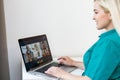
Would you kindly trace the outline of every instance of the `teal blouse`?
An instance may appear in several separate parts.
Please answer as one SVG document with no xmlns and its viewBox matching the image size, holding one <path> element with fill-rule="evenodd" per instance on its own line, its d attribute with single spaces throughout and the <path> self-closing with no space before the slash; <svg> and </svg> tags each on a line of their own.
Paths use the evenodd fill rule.
<svg viewBox="0 0 120 80">
<path fill-rule="evenodd" d="M 85 75 L 89 77 L 93 80 L 120 80 L 120 38 L 116 31 L 114 30 L 116 29 L 113 29 L 109 31 L 104 33 L 99 36 L 100 38 L 92 47 L 88 49 L 88 50 L 85 54 L 83 59 L 85 68 L 85 70 L 83 74 L 84 77 Z"/>
</svg>

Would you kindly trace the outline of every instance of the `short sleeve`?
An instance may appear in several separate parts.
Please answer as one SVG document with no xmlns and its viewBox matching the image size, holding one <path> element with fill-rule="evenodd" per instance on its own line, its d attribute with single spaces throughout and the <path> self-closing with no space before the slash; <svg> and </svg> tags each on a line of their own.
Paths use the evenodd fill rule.
<svg viewBox="0 0 120 80">
<path fill-rule="evenodd" d="M 93 51 L 90 59 L 86 69 L 85 70 L 84 75 L 88 76 L 89 77 L 93 80 L 108 80 L 111 75 L 115 69 L 118 64 L 119 64 L 119 60 L 118 60 L 120 55 L 119 54 L 120 51 L 118 50 L 120 50 L 119 47 L 117 47 L 115 43 L 110 40 L 106 40 L 103 42 L 101 42 L 97 44 Z"/>
</svg>

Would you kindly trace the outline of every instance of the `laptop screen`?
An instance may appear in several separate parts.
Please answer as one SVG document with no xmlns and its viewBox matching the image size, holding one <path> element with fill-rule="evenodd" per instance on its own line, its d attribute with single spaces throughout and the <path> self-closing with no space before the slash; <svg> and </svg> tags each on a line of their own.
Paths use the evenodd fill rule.
<svg viewBox="0 0 120 80">
<path fill-rule="evenodd" d="M 36 36 L 20 39 L 18 40 L 20 47 L 22 55 L 25 65 L 27 71 L 34 69 L 43 65 L 52 61 L 52 57 L 51 53 L 47 39 L 46 35 L 45 34 L 43 35 Z"/>
</svg>

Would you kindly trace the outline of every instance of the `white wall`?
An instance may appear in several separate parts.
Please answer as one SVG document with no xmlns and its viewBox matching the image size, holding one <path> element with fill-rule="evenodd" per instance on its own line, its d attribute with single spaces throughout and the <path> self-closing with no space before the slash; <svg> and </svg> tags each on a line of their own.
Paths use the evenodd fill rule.
<svg viewBox="0 0 120 80">
<path fill-rule="evenodd" d="M 9 60 L 10 74 L 11 80 L 21 80 L 22 73 L 21 70 L 21 60 L 22 60 L 20 51 L 18 43 L 18 39 L 21 38 L 26 37 L 43 34 L 43 33 L 47 34 L 49 43 L 51 48 L 51 52 L 53 53 L 53 56 L 60 56 L 64 55 L 75 56 L 79 56 L 83 54 L 90 46 L 93 42 L 97 40 L 98 34 L 99 34 L 96 28 L 94 21 L 92 20 L 93 12 L 93 1 L 89 0 L 4 0 L 5 12 L 6 25 L 7 35 L 7 42 L 8 48 Z"/>
</svg>

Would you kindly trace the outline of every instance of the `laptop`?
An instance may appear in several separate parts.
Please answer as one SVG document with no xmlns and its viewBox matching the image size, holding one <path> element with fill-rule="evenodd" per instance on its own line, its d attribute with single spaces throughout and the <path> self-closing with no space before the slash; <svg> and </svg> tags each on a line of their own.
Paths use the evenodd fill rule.
<svg viewBox="0 0 120 80">
<path fill-rule="evenodd" d="M 71 72 L 77 68 L 75 67 L 65 65 L 59 64 L 55 61 L 53 59 L 49 45 L 46 34 L 44 34 L 42 35 L 34 36 L 30 37 L 22 38 L 18 40 L 22 56 L 23 60 L 25 65 L 26 71 L 32 74 L 39 76 L 41 76 L 48 80 L 58 80 L 59 78 L 54 77 L 44 73 L 46 70 L 52 66 L 56 66 L 61 68 L 68 72 Z"/>
</svg>

